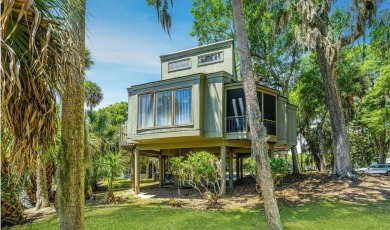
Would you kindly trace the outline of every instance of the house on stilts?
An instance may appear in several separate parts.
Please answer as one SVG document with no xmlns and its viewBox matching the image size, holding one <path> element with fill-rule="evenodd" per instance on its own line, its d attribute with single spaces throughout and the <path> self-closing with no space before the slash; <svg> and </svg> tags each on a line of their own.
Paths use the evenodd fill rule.
<svg viewBox="0 0 390 230">
<path fill-rule="evenodd" d="M 222 161 L 222 169 L 225 173 L 228 167 L 228 176 L 220 178 L 225 181 L 222 193 L 226 193 L 226 186 L 233 187 L 233 174 L 237 178 L 242 178 L 242 160 L 251 155 L 251 141 L 246 112 L 245 98 L 242 85 L 235 73 L 234 48 L 233 39 L 161 56 L 161 80 L 133 86 L 127 89 L 128 93 L 128 120 L 121 126 L 120 137 L 120 147 L 134 152 L 134 184 L 136 193 L 140 192 L 140 179 L 139 156 L 157 157 L 158 162 L 156 167 L 160 173 L 158 178 L 160 187 L 164 186 L 166 179 L 165 173 L 169 168 L 169 157 L 177 156 L 203 150 L 216 154 Z M 295 146 L 297 141 L 296 126 L 296 106 L 289 104 L 287 98 L 281 96 L 277 90 L 261 85 L 257 85 L 257 93 L 262 114 L 262 121 L 267 130 L 267 141 L 270 151 L 285 151 Z M 235 171 L 232 167 L 235 160 Z"/>
</svg>

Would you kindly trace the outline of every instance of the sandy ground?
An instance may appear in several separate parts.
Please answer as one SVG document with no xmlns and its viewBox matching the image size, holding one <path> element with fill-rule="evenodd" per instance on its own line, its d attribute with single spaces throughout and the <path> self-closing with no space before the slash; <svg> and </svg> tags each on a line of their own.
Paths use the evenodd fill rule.
<svg viewBox="0 0 390 230">
<path fill-rule="evenodd" d="M 381 202 L 385 200 L 390 200 L 390 176 L 363 174 L 359 174 L 359 180 L 338 180 L 338 178 L 331 175 L 317 173 L 297 176 L 288 176 L 281 180 L 276 187 L 276 195 L 279 204 L 288 206 L 292 206 L 306 203 L 318 199 L 334 199 L 348 201 L 375 202 Z M 201 199 L 199 192 L 191 188 L 184 188 L 179 190 L 172 185 L 160 189 L 155 185 L 141 187 L 141 194 L 135 196 L 131 190 L 124 190 L 116 193 L 116 197 L 117 203 L 153 202 L 166 202 L 169 204 L 175 204 L 185 208 L 206 209 L 207 205 L 206 201 Z M 225 209 L 247 208 L 250 209 L 261 207 L 262 200 L 256 189 L 255 180 L 252 176 L 248 176 L 241 180 L 236 181 L 233 189 L 228 191 L 227 195 L 219 200 L 219 204 L 218 208 Z M 27 221 L 33 221 L 55 213 L 55 209 L 52 207 L 37 211 L 34 209 L 27 209 L 25 212 Z M 95 200 L 86 202 L 88 206 L 101 205 L 105 205 L 104 201 L 104 192 L 101 191 L 95 195 Z"/>
<path fill-rule="evenodd" d="M 328 198 L 350 201 L 351 200 L 357 200 L 375 202 L 379 202 L 385 200 L 390 200 L 390 177 L 379 175 L 367 175 L 363 174 L 359 175 L 359 180 L 352 181 L 350 180 L 338 180 L 338 178 L 331 175 L 323 174 L 307 174 L 309 175 L 292 176 L 288 176 L 279 182 L 276 188 L 276 195 L 279 203 L 285 205 L 296 205 L 308 202 L 315 199 Z M 262 201 L 256 189 L 255 180 L 252 176 L 248 176 L 240 181 L 236 181 L 233 189 L 227 192 L 227 196 L 220 199 L 221 207 L 225 209 L 240 208 L 255 208 L 261 205 Z M 194 208 L 206 208 L 205 202 L 196 190 L 188 188 L 180 190 L 180 196 L 177 189 L 172 186 L 161 189 L 154 187 L 143 188 L 140 197 L 150 199 L 169 200 L 173 198 L 181 202 L 183 207 Z"/>
</svg>

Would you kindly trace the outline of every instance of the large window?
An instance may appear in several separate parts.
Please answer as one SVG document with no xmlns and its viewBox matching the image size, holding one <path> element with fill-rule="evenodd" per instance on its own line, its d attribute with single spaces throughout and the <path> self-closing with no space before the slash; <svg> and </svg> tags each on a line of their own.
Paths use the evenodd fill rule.
<svg viewBox="0 0 390 230">
<path fill-rule="evenodd" d="M 175 125 L 191 124 L 192 122 L 192 89 L 190 88 L 184 88 L 182 89 L 178 89 L 174 91 L 175 101 Z"/>
<path fill-rule="evenodd" d="M 240 89 L 232 89 L 227 91 L 227 108 L 226 106 L 227 117 L 230 117 L 245 116 L 246 114 L 245 95 L 243 89 L 239 88 Z"/>
<path fill-rule="evenodd" d="M 265 93 L 263 94 L 264 100 L 264 119 L 270 120 L 272 121 L 276 121 L 276 100 L 275 96 L 273 96 Z"/>
<path fill-rule="evenodd" d="M 140 128 L 153 127 L 154 125 L 154 95 L 152 94 L 145 94 L 147 95 L 143 95 L 139 96 L 139 108 L 138 127 Z"/>
<path fill-rule="evenodd" d="M 246 110 L 245 97 L 244 92 L 242 88 L 232 89 L 227 90 L 226 119 L 226 132 L 247 132 Z M 263 123 L 266 128 L 269 135 L 276 135 L 276 97 L 268 94 L 257 91 L 257 93 L 260 111 L 262 112 L 262 119 Z"/>
<path fill-rule="evenodd" d="M 239 88 L 240 89 L 232 89 L 227 91 L 227 104 L 226 111 L 227 115 L 226 120 L 226 131 L 229 132 L 245 132 L 247 128 L 246 117 L 246 110 L 245 97 L 243 89 Z"/>
<path fill-rule="evenodd" d="M 142 95 L 139 96 L 139 107 L 138 124 L 138 128 L 148 128 L 168 126 L 177 125 L 187 125 L 192 124 L 192 88 L 180 88 L 182 89 L 177 89 Z"/>
<path fill-rule="evenodd" d="M 166 92 L 162 92 L 156 93 L 156 126 L 168 126 L 172 125 L 172 92 L 170 91 L 164 91 Z"/>
</svg>

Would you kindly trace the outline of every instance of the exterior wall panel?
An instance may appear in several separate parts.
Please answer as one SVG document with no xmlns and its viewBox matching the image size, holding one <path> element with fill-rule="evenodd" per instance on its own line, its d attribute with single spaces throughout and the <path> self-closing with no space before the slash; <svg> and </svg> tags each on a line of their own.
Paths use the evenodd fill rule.
<svg viewBox="0 0 390 230">
<path fill-rule="evenodd" d="M 233 79 L 235 75 L 234 72 L 234 53 L 233 42 L 234 41 L 230 40 L 210 45 L 203 46 L 167 55 L 161 56 L 161 80 L 163 80 L 175 78 L 195 74 L 206 74 L 219 72 L 223 71 L 228 73 Z M 198 64 L 198 58 L 205 55 L 210 54 L 218 53 L 222 52 L 223 56 L 223 60 L 202 64 Z M 169 64 L 181 60 L 190 60 L 190 66 L 188 67 L 172 71 L 169 70 Z"/>
<path fill-rule="evenodd" d="M 287 114 L 286 107 L 287 99 L 283 97 L 278 97 L 277 105 L 278 115 L 277 125 L 278 135 L 278 143 L 282 144 L 286 144 L 287 142 L 287 125 L 288 123 L 287 118 Z"/>
<path fill-rule="evenodd" d="M 223 107 L 223 88 L 222 77 L 207 77 L 205 84 L 204 105 L 204 133 L 205 137 L 222 137 L 223 133 L 223 113 L 222 115 Z"/>
</svg>

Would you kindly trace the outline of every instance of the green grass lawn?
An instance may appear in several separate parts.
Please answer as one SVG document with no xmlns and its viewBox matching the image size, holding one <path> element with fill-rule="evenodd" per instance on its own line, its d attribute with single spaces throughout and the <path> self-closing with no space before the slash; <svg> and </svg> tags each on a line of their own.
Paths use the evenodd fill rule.
<svg viewBox="0 0 390 230">
<path fill-rule="evenodd" d="M 86 229 L 157 229 L 159 230 L 170 229 L 266 229 L 265 217 L 262 210 L 248 210 L 244 209 L 230 210 L 199 210 L 180 208 L 173 208 L 164 203 L 147 201 L 135 200 L 134 203 L 129 203 L 118 205 L 92 206 L 87 206 L 85 210 L 85 219 Z M 376 203 L 364 203 L 323 200 L 321 201 L 314 201 L 308 204 L 291 207 L 280 207 L 283 224 L 286 229 L 313 229 L 317 230 L 326 229 L 351 229 L 355 230 L 362 229 L 390 229 L 390 201 L 384 201 Z M 20 226 L 16 226 L 10 229 L 37 229 L 41 230 L 50 229 L 58 229 L 59 227 L 57 214 L 42 220 Z"/>
</svg>

